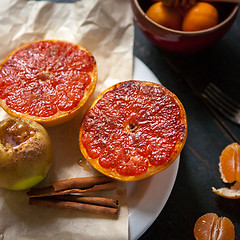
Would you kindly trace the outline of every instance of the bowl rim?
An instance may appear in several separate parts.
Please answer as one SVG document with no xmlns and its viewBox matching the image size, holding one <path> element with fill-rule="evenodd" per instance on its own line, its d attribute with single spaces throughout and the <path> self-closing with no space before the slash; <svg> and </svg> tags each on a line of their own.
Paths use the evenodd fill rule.
<svg viewBox="0 0 240 240">
<path fill-rule="evenodd" d="M 186 31 L 176 30 L 169 28 L 165 27 L 162 25 L 155 22 L 148 17 L 139 4 L 139 0 L 132 0 L 139 11 L 144 18 L 145 18 L 150 22 L 157 27 L 170 32 L 173 33 L 187 35 L 197 35 L 204 34 L 212 32 L 217 29 L 220 28 L 233 18 L 237 12 L 239 8 L 239 4 L 236 4 L 236 5 L 231 12 L 228 17 L 219 23 L 215 26 L 204 30 L 198 31 Z"/>
</svg>

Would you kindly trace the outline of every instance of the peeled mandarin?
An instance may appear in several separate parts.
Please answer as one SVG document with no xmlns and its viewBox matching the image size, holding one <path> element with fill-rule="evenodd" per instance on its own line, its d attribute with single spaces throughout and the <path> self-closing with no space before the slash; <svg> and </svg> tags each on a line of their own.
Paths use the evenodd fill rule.
<svg viewBox="0 0 240 240">
<path fill-rule="evenodd" d="M 234 226 L 230 219 L 226 217 L 218 217 L 217 214 L 213 213 L 207 213 L 199 218 L 196 222 L 194 228 L 194 236 L 196 240 L 234 240 L 235 238 L 235 231 Z"/>
<path fill-rule="evenodd" d="M 236 182 L 234 181 L 240 182 L 240 145 L 237 143 L 233 143 L 226 146 L 226 147 L 222 152 L 220 157 L 219 168 L 219 172 L 220 170 L 222 180 L 226 183 L 231 183 Z"/>
</svg>

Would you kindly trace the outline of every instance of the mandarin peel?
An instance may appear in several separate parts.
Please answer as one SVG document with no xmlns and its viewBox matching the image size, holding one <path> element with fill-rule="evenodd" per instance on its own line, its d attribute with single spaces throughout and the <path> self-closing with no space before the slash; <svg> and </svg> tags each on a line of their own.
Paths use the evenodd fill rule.
<svg viewBox="0 0 240 240">
<path fill-rule="evenodd" d="M 179 99 L 171 92 L 161 85 L 144 81 L 135 81 L 122 82 L 108 88 L 96 98 L 86 114 L 80 129 L 79 140 L 79 145 L 85 159 L 97 170 L 105 175 L 118 180 L 128 182 L 143 179 L 164 170 L 172 164 L 179 155 L 185 143 L 187 134 L 187 123 L 185 110 Z M 163 108 L 162 112 L 155 110 L 162 104 L 167 104 Z M 158 137 L 163 133 L 170 138 Z M 157 95 L 161 99 L 158 103 L 155 98 Z M 162 121 L 159 126 L 157 123 L 161 117 Z M 165 124 L 166 131 L 160 128 Z M 155 130 L 148 127 L 155 125 Z M 150 138 L 155 139 L 151 145 Z M 143 97 L 145 98 L 144 105 L 142 101 Z M 147 120 L 149 124 L 143 125 Z M 169 107 L 170 101 L 173 107 Z M 166 158 L 162 157 L 166 153 Z M 162 147 L 165 143 L 166 147 Z"/>
<path fill-rule="evenodd" d="M 226 187 L 215 189 L 217 188 L 212 187 L 212 191 L 218 195 L 225 198 L 232 199 L 239 199 L 240 197 L 240 184 L 239 182 L 235 182 L 230 188 Z"/>
<path fill-rule="evenodd" d="M 0 65 L 0 76 L 2 80 L 0 86 L 0 104 L 7 113 L 13 116 L 27 118 L 39 122 L 45 126 L 52 126 L 63 123 L 72 119 L 78 114 L 91 98 L 95 88 L 97 80 L 97 67 L 96 62 L 92 54 L 86 49 L 79 45 L 65 41 L 55 40 L 41 40 L 28 43 L 17 48 L 8 55 Z M 14 79 L 10 72 L 21 72 L 21 78 L 18 77 L 19 74 L 15 74 Z M 25 85 L 22 81 L 26 81 Z"/>
</svg>

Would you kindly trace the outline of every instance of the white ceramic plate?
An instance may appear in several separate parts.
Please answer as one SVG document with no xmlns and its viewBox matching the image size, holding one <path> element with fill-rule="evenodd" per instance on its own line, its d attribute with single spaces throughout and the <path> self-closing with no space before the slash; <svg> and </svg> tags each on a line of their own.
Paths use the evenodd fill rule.
<svg viewBox="0 0 240 240">
<path fill-rule="evenodd" d="M 179 163 L 179 157 L 175 161 L 170 167 L 165 170 L 146 179 L 131 183 L 127 183 L 127 193 L 129 209 L 129 239 L 134 240 L 138 239 L 151 225 L 155 220 L 162 210 L 172 190 L 176 177 L 178 169 Z M 143 80 L 155 82 L 160 83 L 156 77 L 150 70 L 142 61 L 135 57 L 134 60 L 134 80 Z"/>
</svg>

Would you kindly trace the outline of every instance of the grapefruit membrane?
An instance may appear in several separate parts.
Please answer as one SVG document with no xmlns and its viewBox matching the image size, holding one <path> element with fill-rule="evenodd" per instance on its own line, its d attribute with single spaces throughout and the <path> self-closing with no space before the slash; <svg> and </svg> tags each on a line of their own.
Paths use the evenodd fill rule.
<svg viewBox="0 0 240 240">
<path fill-rule="evenodd" d="M 65 41 L 55 40 L 40 40 L 23 45 L 18 48 L 9 54 L 0 65 L 0 104 L 5 111 L 12 116 L 28 118 L 41 123 L 46 126 L 56 125 L 67 121 L 73 118 L 83 107 L 92 95 L 97 81 L 97 68 L 95 59 L 91 53 L 86 49 L 79 45 Z"/>
<path fill-rule="evenodd" d="M 81 151 L 86 159 L 95 169 L 108 176 L 118 180 L 128 182 L 143 179 L 165 169 L 173 163 L 180 153 L 185 143 L 187 134 L 187 125 L 186 114 L 183 106 L 179 99 L 170 91 L 160 84 L 144 81 L 131 80 L 118 83 L 110 87 L 97 97 L 87 112 L 80 128 L 79 143 Z"/>
</svg>

